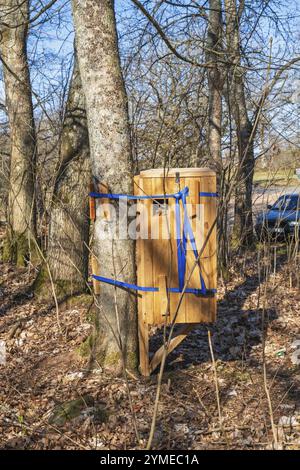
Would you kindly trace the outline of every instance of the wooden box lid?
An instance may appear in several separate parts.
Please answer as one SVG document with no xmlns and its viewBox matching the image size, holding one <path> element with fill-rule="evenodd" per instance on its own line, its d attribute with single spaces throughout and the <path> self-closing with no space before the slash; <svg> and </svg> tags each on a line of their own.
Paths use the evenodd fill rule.
<svg viewBox="0 0 300 470">
<path fill-rule="evenodd" d="M 177 172 L 182 177 L 191 177 L 212 176 L 216 176 L 216 172 L 208 168 L 165 168 L 167 169 L 161 168 L 153 169 L 141 171 L 139 176 L 142 178 L 148 178 L 175 177 Z"/>
</svg>

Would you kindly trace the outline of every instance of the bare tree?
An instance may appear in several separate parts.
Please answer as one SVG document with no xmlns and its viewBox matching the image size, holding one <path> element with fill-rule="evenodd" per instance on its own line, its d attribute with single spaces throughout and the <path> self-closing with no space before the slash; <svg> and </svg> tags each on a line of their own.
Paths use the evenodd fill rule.
<svg viewBox="0 0 300 470">
<path fill-rule="evenodd" d="M 4 251 L 4 259 L 11 260 L 22 266 L 36 247 L 33 241 L 36 235 L 35 187 L 36 140 L 32 101 L 31 87 L 27 55 L 27 42 L 29 11 L 29 1 L 5 0 L 0 3 L 1 20 L 0 25 L 0 53 L 4 74 L 6 100 L 10 129 L 10 181 L 8 211 L 8 223 L 7 238 Z"/>
<path fill-rule="evenodd" d="M 80 72 L 86 101 L 90 146 L 92 174 L 102 187 L 105 185 L 109 192 L 131 194 L 133 190 L 132 171 L 132 162 L 127 104 L 127 99 L 120 66 L 113 4 L 112 0 L 73 0 L 73 11 Z M 103 367 L 111 368 L 113 372 L 117 373 L 122 364 L 121 349 L 126 358 L 128 367 L 135 367 L 137 339 L 136 322 L 136 298 L 124 289 L 117 289 L 106 283 L 102 283 L 99 301 L 98 333 L 95 344 L 95 351 L 98 361 Z M 104 232 L 109 233 L 112 221 L 108 218 L 98 217 L 95 224 L 94 242 L 94 251 L 99 261 L 100 275 L 107 278 L 113 278 L 132 283 L 135 279 L 134 241 L 126 239 L 116 241 L 103 237 L 101 227 L 104 223 Z"/>
</svg>

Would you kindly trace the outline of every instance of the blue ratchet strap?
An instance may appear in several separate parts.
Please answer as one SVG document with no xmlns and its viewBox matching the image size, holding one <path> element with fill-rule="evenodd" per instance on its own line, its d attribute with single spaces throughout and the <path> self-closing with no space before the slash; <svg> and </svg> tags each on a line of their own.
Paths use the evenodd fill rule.
<svg viewBox="0 0 300 470">
<path fill-rule="evenodd" d="M 186 202 L 186 195 L 184 195 L 182 200 L 184 213 L 184 230 L 183 230 L 186 235 L 188 235 L 193 252 L 196 260 L 199 265 L 199 256 L 193 231 L 190 223 L 187 211 Z M 204 280 L 201 274 L 201 270 L 199 268 L 199 272 L 201 288 L 200 290 L 202 291 L 203 295 L 206 295 L 207 291 Z M 185 262 L 183 280 L 184 282 L 186 266 L 186 260 Z M 186 236 L 182 239 L 186 242 Z M 185 247 L 185 259 L 186 257 L 186 245 Z"/>
<path fill-rule="evenodd" d="M 189 219 L 187 211 L 186 202 L 186 198 L 188 194 L 188 189 L 186 186 L 181 192 L 180 197 L 176 197 L 176 223 L 177 245 L 178 274 L 179 292 L 182 292 L 185 283 L 186 265 L 187 241 L 187 237 L 189 238 L 195 258 L 195 260 L 198 260 L 198 251 L 196 245 L 195 239 Z M 200 271 L 200 279 L 201 289 L 195 290 L 199 293 L 200 291 L 202 295 L 206 295 L 207 291 L 204 281 Z M 183 225 L 182 238 L 181 235 L 181 228 L 180 205 L 180 201 L 182 202 L 183 210 Z"/>
<path fill-rule="evenodd" d="M 179 192 L 174 194 L 156 195 L 155 196 L 141 195 L 134 196 L 134 195 L 117 194 L 107 193 L 102 193 L 92 192 L 88 195 L 93 198 L 103 198 L 116 200 L 119 199 L 137 200 L 144 199 L 152 199 L 154 200 L 159 199 L 163 199 L 174 198 L 179 197 L 180 199 L 182 191 Z"/>
<path fill-rule="evenodd" d="M 142 199 L 153 199 L 176 198 L 176 196 L 181 194 L 182 191 L 179 192 L 174 194 L 158 195 L 152 196 L 142 195 L 138 196 L 121 194 L 103 193 L 92 192 L 88 195 L 94 198 L 99 198 L 116 199 L 114 200 L 121 199 L 135 200 Z M 218 193 L 214 192 L 199 192 L 199 196 L 202 197 L 219 197 Z M 183 191 L 186 189 L 185 187 Z"/>
<path fill-rule="evenodd" d="M 199 192 L 199 196 L 202 197 L 219 197 L 219 194 L 215 192 Z"/>
<path fill-rule="evenodd" d="M 193 251 L 196 260 L 198 260 L 198 253 L 194 236 L 187 212 L 186 203 L 186 198 L 189 192 L 189 188 L 185 187 L 184 189 L 174 194 L 168 194 L 151 196 L 145 195 L 137 195 L 137 196 L 121 194 L 103 193 L 91 192 L 89 195 L 94 198 L 103 198 L 116 200 L 120 199 L 137 200 L 153 199 L 151 200 L 162 199 L 175 198 L 175 209 L 176 231 L 177 253 L 178 275 L 179 288 L 168 288 L 167 291 L 174 293 L 180 293 L 184 290 L 186 268 L 187 236 L 189 238 Z M 100 282 L 104 282 L 117 287 L 143 291 L 146 292 L 156 292 L 160 289 L 156 287 L 147 287 L 141 286 L 107 278 L 101 276 L 93 275 L 92 277 Z M 201 289 L 187 288 L 185 289 L 185 293 L 192 293 L 198 295 L 206 295 L 216 293 L 216 289 L 207 290 L 205 284 L 205 283 L 200 271 L 200 279 Z M 183 209 L 183 225 L 182 238 L 181 235 L 181 225 L 180 202 L 181 201 Z M 198 195 L 208 197 L 217 197 L 217 193 L 206 193 L 203 192 Z"/>
<path fill-rule="evenodd" d="M 105 282 L 106 283 L 117 287 L 124 288 L 146 292 L 158 292 L 160 288 L 154 287 L 148 287 L 140 286 L 133 284 L 127 283 L 120 281 L 103 277 L 101 276 L 96 275 L 92 275 L 93 278 L 101 282 Z M 184 293 L 191 293 L 197 295 L 203 295 L 202 289 L 186 288 Z M 168 288 L 167 291 L 173 293 L 180 293 L 183 291 L 178 288 Z M 207 294 L 213 294 L 217 292 L 217 290 L 215 289 L 208 289 L 210 290 L 206 290 Z"/>
<path fill-rule="evenodd" d="M 146 292 L 150 292 L 159 291 L 159 288 L 151 287 L 146 287 L 140 286 L 133 284 L 131 284 L 116 280 L 107 278 L 101 276 L 95 275 L 91 276 L 96 280 L 110 284 L 114 286 L 122 288 L 126 288 L 143 291 Z"/>
</svg>

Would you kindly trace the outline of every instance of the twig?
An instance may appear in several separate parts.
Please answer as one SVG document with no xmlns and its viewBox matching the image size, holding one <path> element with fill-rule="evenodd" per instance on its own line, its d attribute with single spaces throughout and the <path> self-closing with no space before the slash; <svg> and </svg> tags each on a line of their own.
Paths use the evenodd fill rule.
<svg viewBox="0 0 300 470">
<path fill-rule="evenodd" d="M 272 403 L 269 389 L 267 381 L 267 375 L 265 355 L 265 345 L 266 341 L 265 328 L 265 312 L 266 290 L 267 288 L 265 283 L 264 296 L 262 312 L 262 360 L 263 378 L 264 388 L 268 403 L 269 413 L 274 442 L 274 446 L 277 451 L 278 447 L 278 438 L 275 423 L 274 425 L 274 420 Z"/>
<path fill-rule="evenodd" d="M 211 333 L 209 329 L 208 330 L 208 340 L 212 363 L 214 375 L 215 388 L 218 411 L 219 421 L 221 431 L 223 428 L 223 421 L 221 411 L 220 400 L 219 387 L 218 383 L 217 370 L 214 355 L 211 338 Z"/>
</svg>

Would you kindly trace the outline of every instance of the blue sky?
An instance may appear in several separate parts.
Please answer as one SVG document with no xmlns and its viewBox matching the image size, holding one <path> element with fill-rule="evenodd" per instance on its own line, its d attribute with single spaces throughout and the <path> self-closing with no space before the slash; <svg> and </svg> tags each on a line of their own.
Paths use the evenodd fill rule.
<svg viewBox="0 0 300 470">
<path fill-rule="evenodd" d="M 34 92 L 40 97 L 41 102 L 54 112 L 58 108 L 62 106 L 66 93 L 66 88 L 70 75 L 73 51 L 73 41 L 74 37 L 70 3 L 68 0 L 57 0 L 53 7 L 43 16 L 48 19 L 44 24 L 40 24 L 40 18 L 32 28 L 29 39 L 28 48 L 31 70 L 31 75 Z M 300 24 L 299 20 L 300 8 L 300 0 L 290 0 L 281 8 L 280 15 L 282 19 L 291 12 L 296 17 L 291 24 L 294 36 L 300 42 L 299 38 Z M 273 54 L 284 56 L 287 52 L 280 32 L 274 28 L 268 29 L 267 20 L 265 22 L 264 31 L 266 38 L 273 37 Z M 115 0 L 117 18 L 123 20 L 125 9 L 130 9 L 132 4 L 130 0 Z M 297 87 L 299 88 L 299 76 L 289 80 L 288 91 L 293 87 L 295 88 L 294 97 L 299 98 L 299 92 L 297 95 Z M 4 100 L 3 84 L 0 84 L 0 100 Z M 131 46 L 124 40 L 122 44 L 124 48 Z M 122 23 L 119 23 L 119 32 L 123 33 Z M 268 38 L 265 45 L 265 50 L 268 51 Z M 292 48 L 296 45 L 292 42 L 288 47 Z M 45 5 L 47 0 L 42 0 Z M 127 22 L 124 29 L 128 28 Z M 252 84 L 255 86 L 255 79 Z"/>
</svg>

